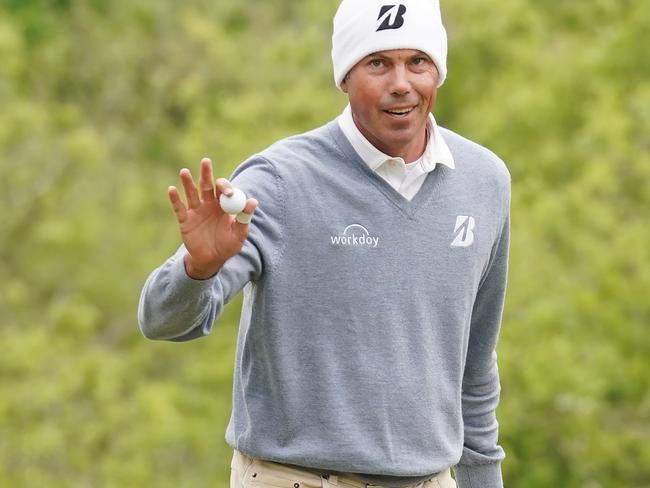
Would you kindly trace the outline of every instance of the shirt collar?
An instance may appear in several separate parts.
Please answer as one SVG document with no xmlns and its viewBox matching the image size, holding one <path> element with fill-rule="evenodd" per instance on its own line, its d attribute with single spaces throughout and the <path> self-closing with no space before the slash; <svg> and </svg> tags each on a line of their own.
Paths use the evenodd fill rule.
<svg viewBox="0 0 650 488">
<path fill-rule="evenodd" d="M 402 158 L 395 158 L 385 154 L 371 144 L 359 130 L 354 122 L 350 105 L 348 104 L 338 119 L 339 126 L 355 150 L 364 162 L 374 171 L 375 171 L 388 160 L 396 159 L 403 162 Z M 429 137 L 427 143 L 424 153 L 416 162 L 422 165 L 423 171 L 428 172 L 432 171 L 435 167 L 437 163 L 443 164 L 454 170 L 455 166 L 454 160 L 448 146 L 444 140 L 435 120 L 433 114 L 429 114 L 427 124 Z"/>
</svg>

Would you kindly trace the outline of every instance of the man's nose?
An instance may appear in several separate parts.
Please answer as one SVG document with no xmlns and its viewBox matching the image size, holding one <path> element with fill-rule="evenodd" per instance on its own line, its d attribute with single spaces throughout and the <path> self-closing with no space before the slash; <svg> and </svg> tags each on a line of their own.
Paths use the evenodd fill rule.
<svg viewBox="0 0 650 488">
<path fill-rule="evenodd" d="M 391 93 L 398 95 L 402 95 L 408 93 L 411 88 L 410 79 L 409 81 L 408 71 L 406 67 L 402 65 L 396 65 L 393 69 L 391 75 L 390 84 L 391 82 L 390 89 Z"/>
</svg>

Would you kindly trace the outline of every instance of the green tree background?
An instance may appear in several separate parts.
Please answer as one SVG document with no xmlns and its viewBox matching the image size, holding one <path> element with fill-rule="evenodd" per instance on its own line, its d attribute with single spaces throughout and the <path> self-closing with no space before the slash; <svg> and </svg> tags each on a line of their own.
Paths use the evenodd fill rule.
<svg viewBox="0 0 650 488">
<path fill-rule="evenodd" d="M 228 175 L 239 162 L 279 138 L 318 126 L 340 114 L 346 99 L 333 85 L 329 55 L 332 17 L 338 0 L 185 0 L 0 0 L 0 487 L 184 487 L 227 486 L 230 451 L 223 439 L 230 408 L 232 364 L 240 301 L 231 304 L 209 338 L 184 344 L 156 343 L 142 338 L 135 319 L 139 291 L 148 273 L 176 249 L 180 239 L 166 197 L 166 186 L 176 183 L 180 166 L 196 169 L 201 156 L 212 156 L 219 174 Z M 468 0 L 442 3 L 450 40 L 449 79 L 439 93 L 435 114 L 439 123 L 490 147 L 507 162 L 513 177 L 511 272 L 499 355 L 502 380 L 501 441 L 508 453 L 503 472 L 509 487 L 650 487 L 650 230 L 650 60 L 645 46 L 650 28 L 650 10 L 645 0 L 594 0 L 586 2 Z"/>
</svg>

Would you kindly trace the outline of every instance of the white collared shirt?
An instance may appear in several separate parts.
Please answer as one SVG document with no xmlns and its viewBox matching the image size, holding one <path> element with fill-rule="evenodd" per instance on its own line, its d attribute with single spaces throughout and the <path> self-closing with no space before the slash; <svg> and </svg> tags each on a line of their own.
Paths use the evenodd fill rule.
<svg viewBox="0 0 650 488">
<path fill-rule="evenodd" d="M 362 160 L 374 171 L 385 180 L 397 191 L 409 201 L 417 194 L 429 172 L 433 171 L 437 163 L 443 164 L 452 169 L 455 167 L 453 157 L 437 126 L 434 116 L 430 113 L 427 123 L 429 138 L 424 152 L 418 160 L 407 164 L 402 158 L 388 156 L 372 145 L 358 129 L 353 119 L 350 105 L 348 104 L 341 115 L 337 118 L 338 124 L 346 137 Z"/>
</svg>

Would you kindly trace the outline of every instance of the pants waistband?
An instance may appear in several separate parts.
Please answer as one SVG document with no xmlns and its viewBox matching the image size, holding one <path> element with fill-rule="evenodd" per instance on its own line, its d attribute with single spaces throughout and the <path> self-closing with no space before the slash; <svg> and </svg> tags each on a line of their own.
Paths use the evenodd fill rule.
<svg viewBox="0 0 650 488">
<path fill-rule="evenodd" d="M 374 487 L 381 488 L 381 485 L 368 484 L 350 474 L 342 474 L 320 473 L 316 470 L 290 465 L 256 459 L 250 457 L 235 449 L 231 468 L 238 470 L 243 475 L 248 472 L 254 471 L 255 467 L 263 469 L 281 470 L 283 474 L 303 479 L 305 486 L 322 486 L 335 487 L 339 486 L 355 488 L 370 488 Z M 433 480 L 448 474 L 448 469 L 430 478 Z M 408 486 L 419 486 L 421 483 Z"/>
</svg>

